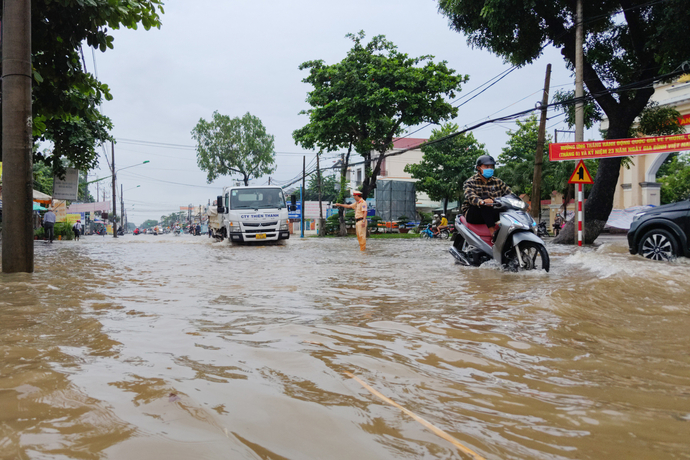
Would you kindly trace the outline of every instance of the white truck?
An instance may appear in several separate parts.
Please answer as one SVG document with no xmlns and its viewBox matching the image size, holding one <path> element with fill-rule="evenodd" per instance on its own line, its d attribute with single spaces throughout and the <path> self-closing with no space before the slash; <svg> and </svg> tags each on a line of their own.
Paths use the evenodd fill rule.
<svg viewBox="0 0 690 460">
<path fill-rule="evenodd" d="M 217 206 L 209 206 L 209 228 L 213 237 L 221 241 L 226 238 L 233 242 L 253 242 L 276 241 L 290 238 L 288 208 L 282 188 L 275 186 L 230 186 L 223 189 L 223 194 L 217 197 Z"/>
</svg>

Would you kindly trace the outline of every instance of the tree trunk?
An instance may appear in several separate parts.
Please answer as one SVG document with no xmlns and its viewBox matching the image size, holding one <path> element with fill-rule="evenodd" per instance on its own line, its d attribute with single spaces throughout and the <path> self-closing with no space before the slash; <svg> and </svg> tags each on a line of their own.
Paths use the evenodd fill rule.
<svg viewBox="0 0 690 460">
<path fill-rule="evenodd" d="M 379 153 L 379 155 L 376 160 L 376 164 L 371 174 L 371 176 L 367 177 L 363 180 L 362 191 L 362 196 L 365 201 L 368 197 L 370 192 L 376 188 L 376 183 L 377 177 L 380 173 L 382 163 L 385 157 L 383 153 Z M 365 177 L 366 175 L 366 167 L 365 169 Z"/>
<path fill-rule="evenodd" d="M 621 158 L 606 158 L 599 160 L 599 165 L 592 189 L 584 207 L 585 222 L 584 231 L 584 244 L 592 244 L 603 230 L 613 207 L 613 200 L 618 179 L 620 174 Z M 575 214 L 574 218 L 568 222 L 559 235 L 554 240 L 554 244 L 574 244 L 574 236 L 577 214 Z M 627 135 L 629 126 L 625 128 L 611 126 L 607 134 L 606 139 L 618 139 L 623 138 Z"/>
<path fill-rule="evenodd" d="M 338 212 L 339 218 L 339 236 L 347 236 L 347 228 L 345 223 L 344 214 L 344 210 L 343 208 L 339 208 Z"/>
<path fill-rule="evenodd" d="M 443 203 L 443 213 L 446 214 L 447 214 L 448 201 L 449 201 L 448 197 L 445 197 Z"/>
<path fill-rule="evenodd" d="M 243 174 L 243 178 L 244 184 L 246 186 L 250 185 L 248 184 L 249 180 L 249 176 L 245 174 Z"/>
</svg>

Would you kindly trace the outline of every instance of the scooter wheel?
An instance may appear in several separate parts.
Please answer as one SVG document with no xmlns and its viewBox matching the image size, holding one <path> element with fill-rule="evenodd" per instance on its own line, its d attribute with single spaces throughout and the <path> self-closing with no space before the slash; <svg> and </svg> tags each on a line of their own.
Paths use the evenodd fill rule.
<svg viewBox="0 0 690 460">
<path fill-rule="evenodd" d="M 521 242 L 519 246 L 521 258 L 525 266 L 518 268 L 519 262 L 514 250 L 512 251 L 514 255 L 512 259 L 509 261 L 508 266 L 517 268 L 517 270 L 543 270 L 547 272 L 550 270 L 550 259 L 547 250 L 543 245 L 531 241 Z"/>
</svg>

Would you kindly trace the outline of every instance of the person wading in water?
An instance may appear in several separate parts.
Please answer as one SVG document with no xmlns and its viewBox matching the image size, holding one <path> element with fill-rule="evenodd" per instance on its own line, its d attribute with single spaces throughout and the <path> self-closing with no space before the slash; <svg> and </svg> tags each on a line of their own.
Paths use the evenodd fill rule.
<svg viewBox="0 0 690 460">
<path fill-rule="evenodd" d="M 355 210 L 356 231 L 357 239 L 358 239 L 361 251 L 365 251 L 366 247 L 367 217 L 367 203 L 362 197 L 362 193 L 359 191 L 353 191 L 352 194 L 356 202 L 352 204 L 334 204 L 335 207 L 341 207 Z"/>
</svg>

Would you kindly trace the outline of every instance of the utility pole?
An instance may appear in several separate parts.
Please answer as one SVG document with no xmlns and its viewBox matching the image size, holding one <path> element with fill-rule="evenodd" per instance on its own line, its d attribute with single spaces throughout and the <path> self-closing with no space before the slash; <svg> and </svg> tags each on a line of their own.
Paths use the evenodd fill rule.
<svg viewBox="0 0 690 460">
<path fill-rule="evenodd" d="M 2 242 L 2 272 L 7 273 L 26 272 L 31 274 L 34 270 L 34 250 L 32 212 L 33 205 L 32 146 L 31 119 L 32 115 L 31 56 L 31 0 L 4 0 L 3 5 L 2 32 L 2 93 L 3 213 L 4 228 Z"/>
<path fill-rule="evenodd" d="M 116 175 L 114 153 L 114 144 L 115 143 L 111 142 L 111 154 L 112 158 L 111 162 L 112 172 L 112 189 L 113 197 L 112 195 L 113 209 L 112 217 L 113 221 L 113 237 L 117 239 L 117 227 L 116 212 L 117 208 L 116 193 Z"/>
<path fill-rule="evenodd" d="M 531 211 L 534 218 L 540 221 L 541 209 L 540 205 L 541 197 L 541 189 L 542 169 L 546 130 L 547 112 L 550 84 L 551 64 L 547 64 L 541 111 L 540 123 L 538 135 L 538 141 L 535 156 L 533 183 L 531 201 Z"/>
<path fill-rule="evenodd" d="M 575 142 L 583 142 L 584 138 L 584 108 L 583 99 L 584 95 L 583 78 L 583 62 L 584 58 L 583 51 L 584 34 L 583 25 L 584 20 L 583 11 L 582 0 L 577 0 L 576 9 L 575 53 L 576 81 L 575 96 L 577 101 L 575 108 L 575 128 L 576 132 L 575 137 Z M 582 210 L 582 184 L 577 184 L 577 207 L 576 211 L 577 223 L 577 228 L 574 228 L 574 236 L 575 244 L 581 245 L 583 237 L 584 221 L 584 213 Z M 575 225 L 575 218 L 573 222 Z"/>
<path fill-rule="evenodd" d="M 304 238 L 304 216 L 305 212 L 304 199 L 305 190 L 306 168 L 306 156 L 303 156 L 303 175 L 301 191 L 301 238 Z"/>
<path fill-rule="evenodd" d="M 121 221 L 123 230 L 127 231 L 126 230 L 126 227 L 124 221 L 124 217 L 125 215 L 124 210 L 123 191 L 123 184 L 121 184 L 121 193 L 120 197 L 121 205 Z"/>
<path fill-rule="evenodd" d="M 322 185 L 321 181 L 320 160 L 320 156 L 321 152 L 316 154 L 317 176 L 318 197 L 319 207 L 319 217 L 318 236 L 324 236 L 324 229 L 325 225 L 324 224 L 322 204 Z"/>
</svg>

